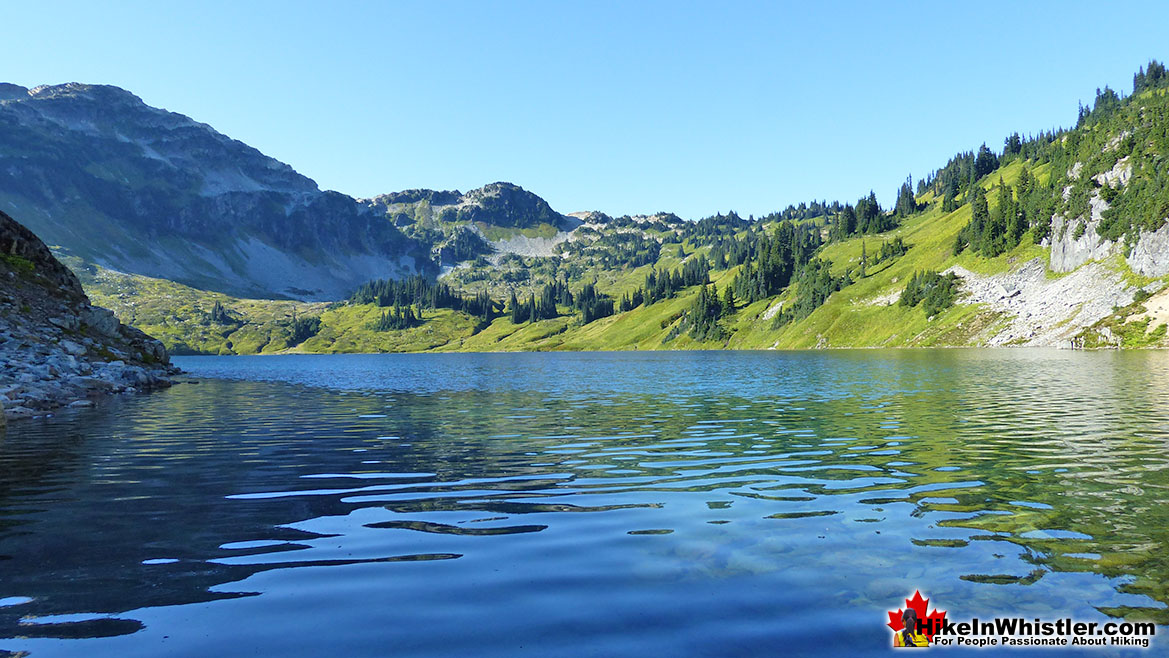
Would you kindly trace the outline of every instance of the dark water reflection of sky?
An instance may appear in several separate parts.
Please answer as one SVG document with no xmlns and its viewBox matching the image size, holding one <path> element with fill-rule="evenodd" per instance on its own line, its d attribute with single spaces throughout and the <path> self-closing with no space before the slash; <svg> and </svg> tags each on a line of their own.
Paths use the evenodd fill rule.
<svg viewBox="0 0 1169 658">
<path fill-rule="evenodd" d="M 0 648 L 39 656 L 270 655 L 738 655 L 883 653 L 891 641 L 885 614 L 918 588 L 954 618 L 1013 616 L 1105 620 L 1110 615 L 1169 622 L 1169 354 L 998 350 L 201 357 L 177 359 L 199 383 L 12 426 L 0 446 L 0 638 Z"/>
</svg>

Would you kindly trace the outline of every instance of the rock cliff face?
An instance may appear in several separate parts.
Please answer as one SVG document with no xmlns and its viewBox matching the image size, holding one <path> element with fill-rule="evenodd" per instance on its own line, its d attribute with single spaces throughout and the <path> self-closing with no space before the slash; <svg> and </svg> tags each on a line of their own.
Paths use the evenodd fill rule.
<svg viewBox="0 0 1169 658">
<path fill-rule="evenodd" d="M 1156 231 L 1143 233 L 1129 255 L 1127 260 L 1131 267 L 1142 274 L 1152 277 L 1162 277 L 1169 273 L 1169 222 Z"/>
<path fill-rule="evenodd" d="M 121 324 L 110 311 L 91 305 L 75 275 L 52 256 L 45 244 L 26 228 L 0 211 L 0 402 L 8 419 L 40 415 L 62 405 L 85 406 L 92 404 L 90 398 L 103 393 L 130 392 L 171 385 L 168 376 L 176 372 L 162 344 L 137 329 Z"/>
<path fill-rule="evenodd" d="M 1122 189 L 1132 177 L 1132 169 L 1127 157 L 1119 160 L 1112 169 L 1095 175 L 1094 179 L 1099 188 L 1089 199 L 1088 216 L 1070 219 L 1058 214 L 1052 218 L 1052 237 L 1050 241 L 1050 268 L 1056 272 L 1070 272 L 1091 261 L 1099 261 L 1124 251 L 1125 244 L 1100 237 L 1097 231 L 1104 213 L 1111 206 L 1102 197 L 1100 190 L 1106 187 Z M 1132 270 L 1151 277 L 1159 277 L 1169 273 L 1169 222 L 1155 231 L 1143 232 L 1125 258 Z M 1077 162 L 1069 173 L 1069 177 L 1078 179 L 1082 169 Z"/>
<path fill-rule="evenodd" d="M 30 89 L 7 83 L 0 91 L 0 209 L 12 213 L 49 244 L 65 247 L 70 253 L 115 270 L 166 278 L 202 288 L 243 296 L 321 300 L 341 299 L 370 278 L 396 277 L 432 268 L 423 249 L 366 206 L 341 193 L 321 191 L 314 182 L 282 163 L 185 116 L 149 106 L 130 93 L 117 87 L 71 83 Z"/>
</svg>

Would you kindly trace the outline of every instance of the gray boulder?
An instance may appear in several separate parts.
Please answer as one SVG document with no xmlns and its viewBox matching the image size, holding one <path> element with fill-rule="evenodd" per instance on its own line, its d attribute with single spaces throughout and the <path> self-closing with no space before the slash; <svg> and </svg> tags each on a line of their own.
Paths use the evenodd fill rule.
<svg viewBox="0 0 1169 658">
<path fill-rule="evenodd" d="M 81 321 L 87 325 L 100 335 L 110 337 L 118 337 L 120 323 L 112 312 L 104 308 L 91 306 L 82 311 L 81 316 Z"/>
</svg>

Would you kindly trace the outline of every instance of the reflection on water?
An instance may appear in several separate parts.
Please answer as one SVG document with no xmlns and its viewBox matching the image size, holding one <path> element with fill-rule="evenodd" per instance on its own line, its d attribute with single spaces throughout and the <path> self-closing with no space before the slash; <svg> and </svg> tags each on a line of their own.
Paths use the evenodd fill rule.
<svg viewBox="0 0 1169 658">
<path fill-rule="evenodd" d="M 0 648 L 41 655 L 511 655 L 522 650 L 554 655 L 758 655 L 782 646 L 794 652 L 877 653 L 889 645 L 885 613 L 918 588 L 957 618 L 1002 615 L 1097 618 L 1109 615 L 1169 623 L 1169 490 L 1169 354 L 948 350 L 889 352 L 447 355 L 181 358 L 199 382 L 12 427 L 0 448 L 0 638 Z"/>
</svg>

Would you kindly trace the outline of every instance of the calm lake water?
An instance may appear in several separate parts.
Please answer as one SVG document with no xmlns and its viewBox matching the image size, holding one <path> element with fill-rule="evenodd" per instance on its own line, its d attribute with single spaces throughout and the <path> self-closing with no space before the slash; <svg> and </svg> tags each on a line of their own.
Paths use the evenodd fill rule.
<svg viewBox="0 0 1169 658">
<path fill-rule="evenodd" d="M 39 656 L 744 656 L 792 654 L 883 655 L 892 641 L 886 615 L 917 590 L 956 620 L 1009 616 L 1106 620 L 1112 615 L 1169 623 L 1169 353 L 1091 353 L 1033 350 L 906 350 L 902 351 L 196 357 L 174 359 L 194 380 L 160 393 L 103 401 L 98 407 L 11 426 L 0 447 L 0 647 Z M 1161 625 L 1149 656 L 1169 651 Z M 1047 651 L 1043 655 L 1098 655 L 1090 650 Z"/>
</svg>

